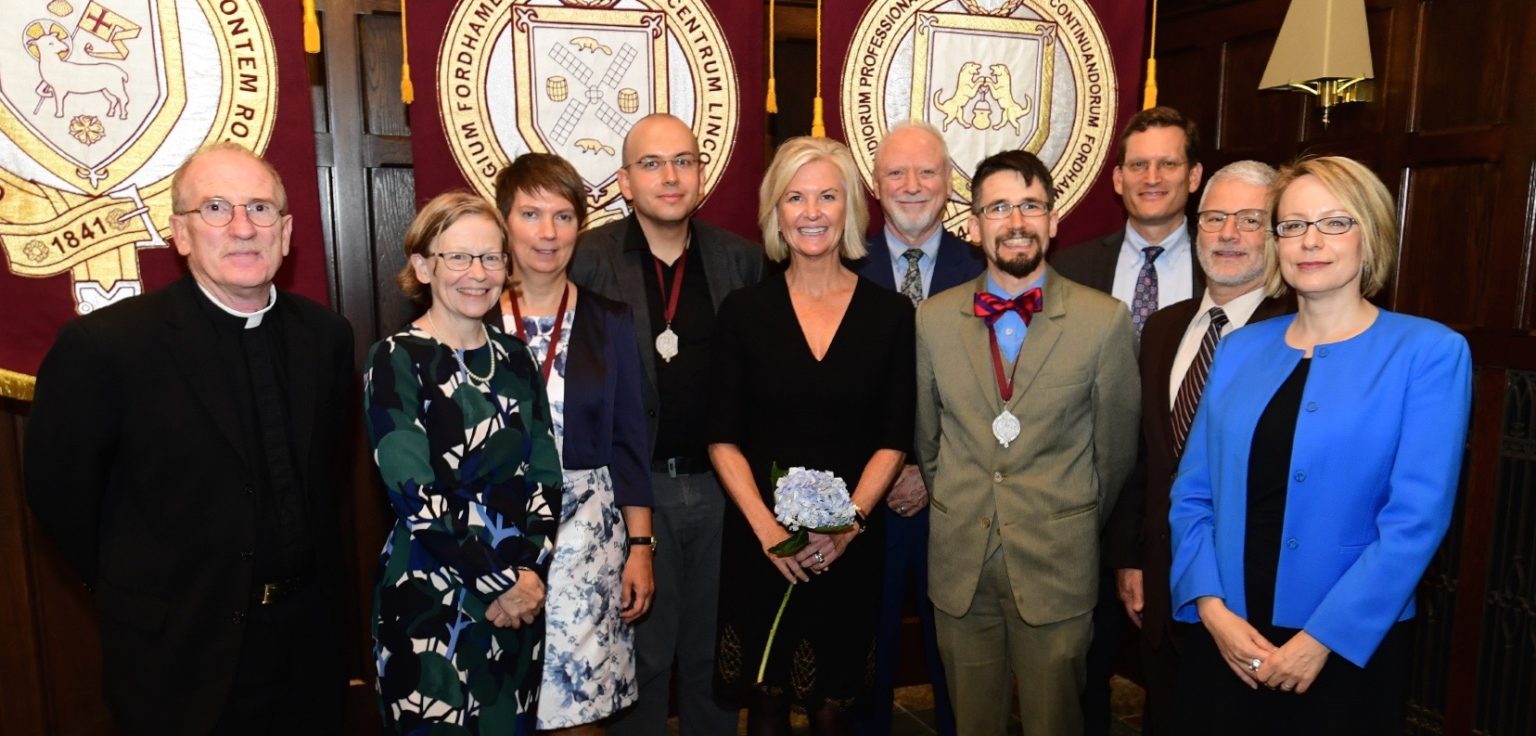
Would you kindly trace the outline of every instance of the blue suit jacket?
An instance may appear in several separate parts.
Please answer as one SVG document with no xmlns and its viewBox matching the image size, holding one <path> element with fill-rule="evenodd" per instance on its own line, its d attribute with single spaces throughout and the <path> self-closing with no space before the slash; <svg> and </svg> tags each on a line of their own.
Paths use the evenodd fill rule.
<svg viewBox="0 0 1536 736">
<path fill-rule="evenodd" d="M 1435 322 L 1382 310 L 1370 328 L 1352 339 L 1316 347 L 1296 424 L 1275 593 L 1274 626 L 1302 629 L 1348 661 L 1364 667 L 1393 623 L 1414 616 L 1414 590 L 1450 523 L 1470 409 L 1470 353 L 1462 336 Z M 1243 564 L 1249 452 L 1258 418 L 1304 354 L 1285 345 L 1284 336 L 1295 316 L 1285 316 L 1250 325 L 1220 342 L 1172 493 L 1172 598 L 1175 620 L 1197 622 L 1196 598 L 1218 596 L 1233 613 L 1247 617 Z"/>
<path fill-rule="evenodd" d="M 980 248 L 957 238 L 946 230 L 941 235 L 939 246 L 935 259 L 933 276 L 927 296 L 932 296 L 955 286 L 972 281 L 985 269 L 985 260 Z M 865 257 L 850 263 L 850 268 L 860 275 L 893 292 L 898 289 L 891 264 L 886 231 L 882 226 L 868 240 L 868 253 Z"/>
</svg>

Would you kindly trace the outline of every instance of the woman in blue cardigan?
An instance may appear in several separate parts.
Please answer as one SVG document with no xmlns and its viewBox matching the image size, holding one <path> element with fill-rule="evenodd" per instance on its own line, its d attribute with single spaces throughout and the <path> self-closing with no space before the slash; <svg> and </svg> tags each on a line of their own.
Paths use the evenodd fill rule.
<svg viewBox="0 0 1536 736">
<path fill-rule="evenodd" d="M 1393 271 L 1397 240 L 1393 200 L 1379 179 L 1364 166 L 1345 157 L 1303 160 L 1283 170 L 1270 191 L 1274 231 L 1266 250 L 1269 294 L 1296 291 L 1299 312 L 1245 327 L 1220 342 L 1172 494 L 1172 592 L 1176 620 L 1193 623 L 1178 694 L 1178 733 L 1401 734 L 1415 588 L 1449 525 L 1462 457 L 1470 404 L 1470 355 L 1464 338 L 1436 322 L 1383 310 L 1367 300 L 1382 290 Z"/>
<path fill-rule="evenodd" d="M 549 397 L 564 471 L 563 505 L 549 577 L 543 678 L 537 713 L 539 730 L 569 733 L 597 732 L 596 724 L 637 699 L 632 622 L 648 611 L 653 591 L 650 472 L 646 420 L 642 404 L 640 368 L 630 307 L 571 285 L 566 274 L 586 214 L 584 182 L 573 166 L 556 155 L 531 153 L 519 157 L 496 178 L 496 200 L 510 231 L 513 288 L 502 293 L 501 312 L 506 331 L 525 339 L 543 376 Z"/>
</svg>

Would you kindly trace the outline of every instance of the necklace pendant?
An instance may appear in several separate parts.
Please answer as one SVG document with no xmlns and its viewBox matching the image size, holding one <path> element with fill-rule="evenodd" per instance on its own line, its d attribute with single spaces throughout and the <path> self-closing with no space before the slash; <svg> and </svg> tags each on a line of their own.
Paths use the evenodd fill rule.
<svg viewBox="0 0 1536 736">
<path fill-rule="evenodd" d="M 1021 432 L 1021 425 L 1018 418 L 1005 408 L 992 422 L 992 432 L 1003 448 L 1008 448 L 1011 442 L 1017 439 Z"/>
<path fill-rule="evenodd" d="M 656 337 L 655 344 L 657 352 L 664 361 L 668 362 L 679 353 L 679 342 L 677 334 L 668 326 Z"/>
</svg>

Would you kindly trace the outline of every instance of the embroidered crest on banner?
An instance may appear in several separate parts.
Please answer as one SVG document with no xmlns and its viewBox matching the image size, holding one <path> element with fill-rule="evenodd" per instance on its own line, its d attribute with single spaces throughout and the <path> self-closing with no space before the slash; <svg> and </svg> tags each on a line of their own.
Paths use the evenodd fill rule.
<svg viewBox="0 0 1536 736">
<path fill-rule="evenodd" d="M 438 103 L 450 149 L 464 177 L 484 196 L 493 196 L 495 174 L 517 156 L 530 151 L 554 153 L 571 162 L 586 183 L 590 227 L 628 214 L 616 180 L 625 136 L 637 120 L 656 112 L 672 113 L 691 126 L 699 140 L 706 196 L 727 166 L 737 127 L 739 106 L 735 67 L 718 22 L 703 0 L 568 0 L 564 2 L 461 0 L 455 8 L 438 54 Z"/>
<path fill-rule="evenodd" d="M 12 275 L 40 279 L 70 273 L 77 312 L 82 314 L 143 292 L 136 249 L 165 247 L 171 213 L 170 177 L 186 157 L 208 142 L 233 139 L 261 153 L 269 140 L 275 115 L 277 70 L 271 34 L 257 0 L 7 0 L 0 8 L 0 40 L 0 85 L 0 244 Z"/>
<path fill-rule="evenodd" d="M 865 180 L 872 188 L 874 153 L 882 137 L 896 124 L 909 120 L 928 122 L 943 133 L 952 158 L 951 201 L 944 212 L 946 228 L 963 235 L 971 201 L 970 173 L 988 154 L 1019 148 L 1036 154 L 1050 168 L 1057 191 L 1057 210 L 1065 216 L 1081 199 L 1099 176 L 1114 138 L 1118 89 L 1110 47 L 1096 16 L 1085 0 L 875 0 L 859 20 L 843 67 L 841 109 L 844 130 Z"/>
</svg>

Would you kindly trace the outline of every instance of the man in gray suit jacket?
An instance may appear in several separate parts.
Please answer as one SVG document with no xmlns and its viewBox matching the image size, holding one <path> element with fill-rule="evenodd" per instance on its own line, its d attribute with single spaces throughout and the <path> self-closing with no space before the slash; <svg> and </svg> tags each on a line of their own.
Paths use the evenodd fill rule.
<svg viewBox="0 0 1536 736">
<path fill-rule="evenodd" d="M 1048 169 L 1031 153 L 1011 150 L 985 159 L 976 170 L 970 231 L 979 235 L 988 267 L 972 288 L 955 288 L 924 301 L 917 314 L 917 457 L 930 493 L 929 591 L 934 605 L 938 641 L 960 734 L 1006 733 L 1010 701 L 1006 689 L 1010 674 L 1017 679 L 1024 734 L 1076 734 L 1083 730 L 1079 701 L 1098 585 L 1098 532 L 1135 461 L 1140 396 L 1130 318 L 1118 301 L 1057 275 L 1042 259 L 1056 230 L 1055 195 Z"/>
<path fill-rule="evenodd" d="M 684 122 L 668 114 L 653 114 L 638 121 L 625 139 L 618 184 L 634 212 L 627 218 L 591 230 L 581 237 L 570 268 L 573 282 L 631 306 L 634 311 L 637 343 L 644 375 L 643 394 L 652 453 L 653 537 L 631 537 L 630 544 L 652 544 L 656 589 L 651 611 L 636 624 L 638 704 L 618 716 L 609 729 L 617 736 L 666 734 L 673 661 L 677 661 L 678 705 L 683 735 L 736 732 L 737 713 L 714 702 L 712 686 L 721 537 L 725 498 L 710 465 L 702 432 L 707 412 L 708 359 L 717 308 L 729 292 L 760 280 L 764 258 L 760 246 L 692 218 L 700 199 L 703 175 L 696 136 Z"/>
</svg>

